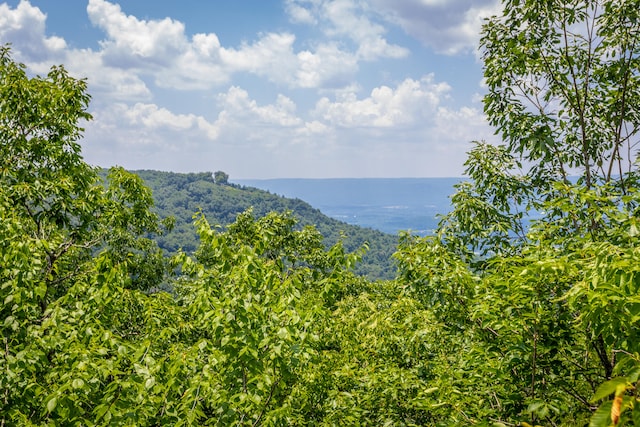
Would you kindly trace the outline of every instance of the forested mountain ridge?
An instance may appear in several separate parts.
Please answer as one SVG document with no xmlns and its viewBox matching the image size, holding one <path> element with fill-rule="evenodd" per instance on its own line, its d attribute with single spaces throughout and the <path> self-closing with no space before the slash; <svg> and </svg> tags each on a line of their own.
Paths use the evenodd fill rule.
<svg viewBox="0 0 640 427">
<path fill-rule="evenodd" d="M 307 225 L 312 225 L 324 236 L 326 245 L 331 246 L 341 239 L 346 250 L 353 253 L 365 244 L 369 247 L 361 261 L 355 268 L 356 272 L 372 279 L 392 279 L 395 274 L 395 266 L 391 256 L 397 248 L 397 237 L 386 233 L 345 223 L 329 217 L 302 200 L 283 197 L 260 189 L 223 182 L 216 182 L 213 173 L 206 172 L 196 173 L 179 173 L 148 170 L 131 171 L 141 177 L 152 191 L 155 204 L 155 210 L 162 219 L 171 216 L 175 217 L 175 225 L 171 231 L 156 238 L 159 246 L 170 253 L 174 253 L 180 248 L 187 253 L 192 253 L 198 247 L 198 238 L 193 219 L 194 214 L 201 211 L 212 225 L 226 226 L 234 222 L 239 214 L 251 208 L 255 217 L 262 217 L 270 212 L 291 212 L 298 221 L 297 227 L 301 228 Z M 101 171 L 105 177 L 107 171 Z"/>
</svg>

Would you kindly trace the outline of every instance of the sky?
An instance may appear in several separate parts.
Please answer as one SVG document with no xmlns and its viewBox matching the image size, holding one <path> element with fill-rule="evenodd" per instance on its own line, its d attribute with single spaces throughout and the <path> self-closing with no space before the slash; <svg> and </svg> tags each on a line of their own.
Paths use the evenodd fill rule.
<svg viewBox="0 0 640 427">
<path fill-rule="evenodd" d="M 499 12 L 499 0 L 63 0 L 0 1 L 0 44 L 11 43 L 14 60 L 26 64 L 31 75 L 45 75 L 51 66 L 62 64 L 74 77 L 87 79 L 93 120 L 82 124 L 85 130 L 81 145 L 85 161 L 100 167 L 121 166 L 131 170 L 148 169 L 179 172 L 225 171 L 232 179 L 382 177 L 454 177 L 463 175 L 465 155 L 474 140 L 495 141 L 497 137 L 487 123 L 482 110 L 483 85 L 481 60 L 477 49 L 482 19 Z"/>
</svg>

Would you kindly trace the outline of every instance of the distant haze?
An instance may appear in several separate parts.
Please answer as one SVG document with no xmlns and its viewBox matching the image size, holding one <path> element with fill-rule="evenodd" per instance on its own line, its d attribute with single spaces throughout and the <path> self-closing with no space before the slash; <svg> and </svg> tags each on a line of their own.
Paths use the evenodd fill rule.
<svg viewBox="0 0 640 427">
<path fill-rule="evenodd" d="M 324 214 L 351 224 L 377 229 L 386 233 L 395 234 L 402 230 L 410 230 L 415 234 L 425 235 L 431 233 L 438 223 L 438 215 L 447 213 L 450 209 L 450 196 L 454 191 L 454 185 L 462 180 L 458 178 L 364 178 L 360 179 L 303 179 L 231 180 L 235 183 L 263 189 L 275 194 L 291 198 L 298 198 L 321 210 Z"/>
</svg>

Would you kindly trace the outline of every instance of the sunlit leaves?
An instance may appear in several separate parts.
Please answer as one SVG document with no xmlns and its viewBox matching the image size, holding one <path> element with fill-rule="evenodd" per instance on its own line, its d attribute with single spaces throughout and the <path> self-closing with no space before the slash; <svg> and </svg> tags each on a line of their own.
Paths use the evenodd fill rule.
<svg viewBox="0 0 640 427">
<path fill-rule="evenodd" d="M 137 177 L 119 168 L 112 169 L 104 183 L 79 155 L 80 121 L 89 119 L 85 81 L 71 78 L 62 67 L 54 67 L 47 76 L 30 78 L 4 47 L 0 51 L 0 337 L 0 425 L 447 425 L 519 425 L 617 424 L 639 422 L 638 379 L 640 375 L 640 266 L 637 180 L 631 149 L 638 140 L 638 2 L 512 0 L 504 3 L 503 15 L 486 21 L 482 43 L 488 94 L 484 102 L 488 118 L 505 140 L 505 146 L 476 143 L 466 164 L 469 180 L 458 185 L 451 213 L 443 218 L 435 235 L 422 238 L 403 233 L 398 252 L 399 277 L 396 281 L 373 283 L 351 272 L 367 246 L 352 254 L 339 242 L 327 249 L 315 227 L 298 228 L 291 213 L 273 213 L 257 218 L 247 210 L 225 229 L 210 225 L 201 213 L 194 216 L 201 243 L 194 255 L 181 253 L 170 262 L 175 278 L 166 275 L 168 264 L 151 236 L 163 231 L 150 192 Z"/>
<path fill-rule="evenodd" d="M 443 217 L 436 235 L 424 238 L 403 236 L 397 256 L 402 280 L 408 293 L 425 304 L 442 324 L 450 346 L 439 355 L 464 348 L 464 356 L 449 356 L 449 366 L 459 369 L 466 381 L 453 378 L 468 408 L 466 420 L 449 411 L 450 420 L 470 422 L 476 417 L 526 425 L 584 423 L 590 417 L 594 402 L 613 394 L 613 403 L 605 402 L 596 413 L 591 425 L 606 425 L 627 422 L 636 412 L 634 368 L 618 368 L 621 359 L 638 360 L 637 248 L 638 223 L 637 174 L 633 159 L 639 128 L 640 76 L 637 72 L 638 51 L 638 3 L 601 0 L 568 2 L 504 1 L 501 15 L 489 19 L 483 27 L 481 46 L 488 92 L 484 100 L 488 119 L 505 142 L 504 147 L 478 143 L 471 149 L 465 169 L 470 180 L 459 184 L 452 198 L 453 211 Z M 592 397 L 597 385 L 616 376 L 622 377 L 623 389 L 606 390 Z M 475 402 L 487 394 L 492 389 L 492 399 L 476 407 Z"/>
<path fill-rule="evenodd" d="M 146 270 L 153 270 L 153 283 L 157 284 L 164 276 L 164 263 L 154 270 L 147 254 L 157 254 L 142 236 L 158 230 L 158 219 L 148 212 L 152 201 L 148 190 L 126 172 L 115 170 L 110 179 L 111 188 L 121 188 L 119 193 L 104 188 L 94 170 L 82 160 L 77 142 L 82 130 L 78 121 L 90 119 L 85 81 L 71 78 L 62 67 L 54 67 L 46 77 L 28 77 L 23 66 L 12 61 L 8 47 L 1 47 L 0 53 L 0 213 L 2 220 L 0 227 L 0 293 L 2 321 L 0 325 L 2 340 L 0 387 L 0 405 L 1 423 L 38 423 L 38 419 L 61 419 L 72 423 L 88 423 L 94 406 L 128 368 L 134 342 L 145 332 L 145 311 L 139 294 L 133 297 L 127 287 L 148 287 L 150 280 L 139 286 Z M 100 417 L 115 416 L 106 410 Z M 126 233 L 126 244 L 118 243 Z M 162 309 L 162 316 L 173 310 Z"/>
<path fill-rule="evenodd" d="M 637 108 L 640 101 L 640 75 L 634 71 L 640 53 L 637 37 L 640 26 L 636 2 L 594 1 L 557 2 L 507 1 L 502 16 L 491 20 L 484 26 L 481 44 L 489 93 L 485 98 L 485 110 L 490 121 L 508 144 L 510 151 L 533 163 L 532 176 L 550 175 L 563 180 L 576 172 L 585 178 L 588 187 L 600 180 L 608 181 L 618 179 L 630 171 L 629 152 L 637 141 L 637 134 L 640 123 Z"/>
</svg>

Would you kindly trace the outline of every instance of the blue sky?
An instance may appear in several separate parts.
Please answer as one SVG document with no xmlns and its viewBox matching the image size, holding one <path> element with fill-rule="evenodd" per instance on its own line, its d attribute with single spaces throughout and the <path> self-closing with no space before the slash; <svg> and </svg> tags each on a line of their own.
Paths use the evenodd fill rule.
<svg viewBox="0 0 640 427">
<path fill-rule="evenodd" d="M 482 19 L 499 11 L 499 0 L 242 0 L 226 1 L 184 0 L 64 0 L 0 1 L 0 43 L 11 43 L 14 59 L 26 64 L 32 73 L 45 74 L 51 65 L 62 64 L 75 76 L 88 79 L 93 121 L 84 124 L 83 155 L 93 165 L 186 172 L 224 170 L 233 178 L 429 177 L 460 176 L 471 140 L 496 140 L 482 113 L 482 67 L 476 50 Z"/>
</svg>

